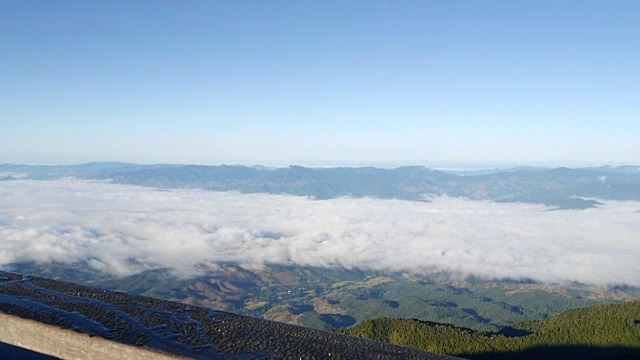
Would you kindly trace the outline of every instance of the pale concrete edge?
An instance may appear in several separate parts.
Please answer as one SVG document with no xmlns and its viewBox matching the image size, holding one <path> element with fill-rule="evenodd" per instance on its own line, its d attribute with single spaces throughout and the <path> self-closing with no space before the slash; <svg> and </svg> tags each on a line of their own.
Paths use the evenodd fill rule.
<svg viewBox="0 0 640 360">
<path fill-rule="evenodd" d="M 179 356 L 162 352 L 152 349 L 128 345 L 95 336 L 92 337 L 86 334 L 46 324 L 33 320 L 21 318 L 17 316 L 4 313 L 0 311 L 0 341 L 12 345 L 40 353 L 64 359 L 98 359 L 102 360 L 129 359 L 139 360 L 148 359 L 186 359 Z"/>
</svg>

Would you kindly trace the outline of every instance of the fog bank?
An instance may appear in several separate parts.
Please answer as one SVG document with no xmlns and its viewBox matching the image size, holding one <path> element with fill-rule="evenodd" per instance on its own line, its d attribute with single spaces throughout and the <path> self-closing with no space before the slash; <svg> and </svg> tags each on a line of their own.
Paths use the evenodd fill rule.
<svg viewBox="0 0 640 360">
<path fill-rule="evenodd" d="M 93 268 L 117 275 L 126 275 L 153 268 L 169 267 L 186 276 L 198 274 L 202 268 L 221 261 L 232 261 L 246 267 L 259 267 L 265 264 L 288 264 L 410 272 L 428 275 L 445 273 L 457 278 L 476 277 L 484 279 L 528 279 L 549 283 L 577 282 L 599 286 L 616 285 L 640 286 L 640 203 L 607 201 L 601 208 L 573 211 L 552 211 L 541 205 L 495 203 L 443 197 L 428 203 L 393 200 L 342 198 L 322 201 L 294 196 L 187 190 L 162 191 L 157 189 L 77 180 L 0 182 L 0 266 L 27 261 L 72 263 L 85 260 Z"/>
</svg>

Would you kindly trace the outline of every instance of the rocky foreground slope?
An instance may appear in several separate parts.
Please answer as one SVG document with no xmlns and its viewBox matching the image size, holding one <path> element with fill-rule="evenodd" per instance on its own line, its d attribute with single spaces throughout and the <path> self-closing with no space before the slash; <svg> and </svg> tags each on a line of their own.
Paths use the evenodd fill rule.
<svg viewBox="0 0 640 360">
<path fill-rule="evenodd" d="M 11 343 L 37 351 L 64 358 L 75 357 L 64 349 L 79 344 L 78 351 L 98 351 L 94 353 L 88 352 L 76 357 L 84 358 L 99 356 L 104 360 L 110 355 L 120 359 L 125 353 L 127 358 L 144 358 L 147 351 L 151 352 L 150 358 L 161 356 L 206 359 L 283 359 L 334 358 L 353 359 L 360 358 L 383 359 L 444 359 L 448 357 L 378 342 L 259 319 L 211 309 L 81 286 L 74 284 L 4 272 L 0 272 L 0 342 Z M 45 335 L 51 337 L 49 343 L 41 344 Z"/>
</svg>

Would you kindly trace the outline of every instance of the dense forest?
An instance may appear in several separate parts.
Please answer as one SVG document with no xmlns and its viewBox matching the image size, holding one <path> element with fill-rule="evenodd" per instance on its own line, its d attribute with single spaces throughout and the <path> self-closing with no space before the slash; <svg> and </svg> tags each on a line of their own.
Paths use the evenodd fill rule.
<svg viewBox="0 0 640 360">
<path fill-rule="evenodd" d="M 342 333 L 428 351 L 474 359 L 538 358 L 545 356 L 575 358 L 640 358 L 640 300 L 623 304 L 602 305 L 569 311 L 545 320 L 519 323 L 498 333 L 490 332 L 480 332 L 448 325 L 409 319 L 394 319 L 384 318 L 366 321 L 348 329 L 338 330 Z"/>
</svg>

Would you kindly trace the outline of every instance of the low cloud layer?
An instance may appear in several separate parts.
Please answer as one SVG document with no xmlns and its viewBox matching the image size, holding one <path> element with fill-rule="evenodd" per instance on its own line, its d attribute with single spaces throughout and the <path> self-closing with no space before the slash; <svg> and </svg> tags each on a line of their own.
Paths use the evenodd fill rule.
<svg viewBox="0 0 640 360">
<path fill-rule="evenodd" d="M 616 285 L 640 286 L 640 203 L 607 201 L 603 207 L 578 211 L 550 211 L 544 206 L 524 204 L 503 204 L 443 197 L 427 203 L 392 200 L 342 198 L 322 201 L 302 197 L 193 190 L 161 191 L 157 189 L 74 180 L 0 182 L 0 266 L 27 261 L 72 263 L 85 260 L 93 268 L 117 275 L 126 275 L 152 268 L 169 267 L 184 275 L 194 275 L 219 261 L 231 261 L 253 268 L 272 263 L 407 272 L 423 274 L 443 274 L 463 278 L 470 276 L 485 279 L 529 279 L 549 283 L 577 282 L 599 286 Z"/>
</svg>

